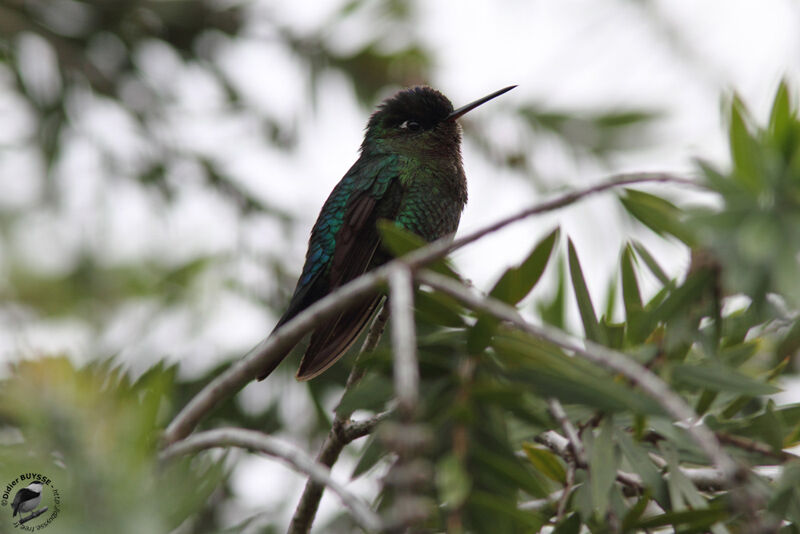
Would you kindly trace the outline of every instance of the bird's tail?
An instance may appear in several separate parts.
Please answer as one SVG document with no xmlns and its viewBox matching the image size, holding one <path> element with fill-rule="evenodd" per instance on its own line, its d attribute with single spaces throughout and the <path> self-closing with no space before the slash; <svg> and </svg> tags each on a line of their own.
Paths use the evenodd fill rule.
<svg viewBox="0 0 800 534">
<path fill-rule="evenodd" d="M 381 299 L 381 295 L 374 295 L 350 307 L 316 328 L 311 338 L 309 346 L 301 362 L 296 377 L 300 382 L 316 377 L 327 369 L 343 356 L 361 334 L 378 305 Z"/>
</svg>

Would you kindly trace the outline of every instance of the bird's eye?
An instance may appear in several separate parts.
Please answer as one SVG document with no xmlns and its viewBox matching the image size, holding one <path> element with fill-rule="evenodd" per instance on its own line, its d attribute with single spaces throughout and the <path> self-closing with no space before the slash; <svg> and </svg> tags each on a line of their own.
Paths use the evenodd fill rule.
<svg viewBox="0 0 800 534">
<path fill-rule="evenodd" d="M 408 130 L 414 132 L 418 131 L 422 128 L 421 127 L 420 123 L 415 121 L 405 120 L 399 127 L 402 129 Z"/>
</svg>

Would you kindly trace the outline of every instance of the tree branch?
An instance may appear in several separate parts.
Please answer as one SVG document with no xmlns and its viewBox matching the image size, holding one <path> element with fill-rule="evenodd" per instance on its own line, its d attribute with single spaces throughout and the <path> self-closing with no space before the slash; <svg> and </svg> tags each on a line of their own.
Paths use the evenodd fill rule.
<svg viewBox="0 0 800 534">
<path fill-rule="evenodd" d="M 304 335 L 325 319 L 345 308 L 351 303 L 376 290 L 379 285 L 385 282 L 390 271 L 400 264 L 405 264 L 413 271 L 458 249 L 508 225 L 528 217 L 556 210 L 598 193 L 622 186 L 646 183 L 669 183 L 703 187 L 696 182 L 666 173 L 636 173 L 614 175 L 609 180 L 584 189 L 573 191 L 531 207 L 463 237 L 453 240 L 448 236 L 429 244 L 360 277 L 337 289 L 302 312 L 263 341 L 246 356 L 213 380 L 191 399 L 169 425 L 162 436 L 163 446 L 167 446 L 187 436 L 202 418 L 220 402 L 236 393 L 260 372 L 278 365 L 287 351 Z"/>
<path fill-rule="evenodd" d="M 534 336 L 545 340 L 603 367 L 623 375 L 637 385 L 652 398 L 671 416 L 678 421 L 695 421 L 697 417 L 693 410 L 655 374 L 623 354 L 588 340 L 578 340 L 560 330 L 544 325 L 538 326 L 527 322 L 521 317 L 516 309 L 490 297 L 479 298 L 465 287 L 454 280 L 436 273 L 426 271 L 418 274 L 418 280 L 434 289 L 456 298 L 474 309 L 486 312 L 502 320 L 507 321 Z M 736 482 L 743 472 L 735 461 L 721 446 L 717 438 L 702 422 L 685 426 L 686 431 L 731 485 Z"/>
<path fill-rule="evenodd" d="M 217 447 L 238 447 L 258 451 L 281 460 L 298 472 L 307 475 L 316 482 L 330 488 L 340 499 L 342 503 L 350 512 L 357 524 L 367 532 L 373 532 L 379 530 L 382 524 L 380 517 L 356 496 L 331 477 L 330 469 L 316 462 L 294 445 L 288 444 L 260 432 L 237 428 L 222 428 L 198 433 L 168 447 L 159 456 L 160 461 L 167 461 L 179 456 Z"/>
<path fill-rule="evenodd" d="M 373 431 L 375 427 L 389 415 L 387 411 L 366 421 L 358 422 L 349 422 L 350 414 L 340 410 L 336 414 L 330 431 L 317 457 L 317 462 L 330 467 L 334 465 L 345 446 L 352 441 Z M 317 481 L 309 478 L 296 508 L 288 530 L 289 534 L 304 534 L 309 532 L 313 523 L 325 486 Z M 380 312 L 373 322 L 359 354 L 371 352 L 377 346 L 389 317 L 389 308 L 384 304 Z M 363 375 L 363 369 L 356 363 L 348 377 L 345 388 L 345 392 L 354 387 Z"/>
<path fill-rule="evenodd" d="M 417 405 L 419 382 L 419 373 L 416 350 L 416 337 L 413 306 L 413 282 L 410 269 L 402 265 L 398 265 L 389 274 L 390 297 L 389 304 L 394 318 L 391 338 L 394 356 L 393 361 L 395 392 L 401 414 L 406 418 L 412 417 Z"/>
</svg>

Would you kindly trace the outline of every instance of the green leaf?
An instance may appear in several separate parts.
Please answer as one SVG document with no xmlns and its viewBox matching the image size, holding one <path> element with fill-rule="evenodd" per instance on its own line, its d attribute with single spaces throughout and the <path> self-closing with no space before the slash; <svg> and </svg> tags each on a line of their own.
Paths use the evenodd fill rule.
<svg viewBox="0 0 800 534">
<path fill-rule="evenodd" d="M 370 435 L 366 444 L 362 450 L 359 460 L 351 475 L 351 479 L 356 479 L 374 467 L 385 454 L 384 448 L 381 445 L 375 434 Z"/>
<path fill-rule="evenodd" d="M 512 305 L 517 304 L 530 292 L 539 280 L 544 271 L 559 236 L 559 229 L 557 228 L 536 245 L 526 259 L 518 266 L 509 268 L 497 282 L 491 291 L 490 296 Z"/>
<path fill-rule="evenodd" d="M 393 388 L 391 382 L 381 375 L 375 374 L 368 374 L 351 389 L 347 389 L 339 405 L 336 409 L 336 413 L 351 413 L 356 410 L 361 409 L 379 411 L 383 409 L 385 405 L 393 396 Z"/>
<path fill-rule="evenodd" d="M 544 484 L 545 479 L 539 479 L 518 459 L 513 456 L 507 456 L 481 445 L 473 444 L 472 455 L 481 465 L 480 469 L 487 469 L 495 474 L 500 478 L 509 481 L 534 497 L 546 497 L 551 490 Z"/>
<path fill-rule="evenodd" d="M 606 344 L 607 340 L 603 331 L 599 326 L 593 305 L 591 299 L 574 246 L 570 238 L 568 241 L 568 259 L 570 268 L 570 272 L 576 299 L 583 324 L 586 337 L 591 340 L 602 344 Z"/>
<path fill-rule="evenodd" d="M 553 529 L 552 534 L 580 534 L 581 521 L 579 513 L 573 513 L 567 517 Z"/>
<path fill-rule="evenodd" d="M 787 137 L 792 119 L 792 113 L 788 86 L 785 79 L 781 81 L 775 96 L 769 120 L 769 131 L 773 138 L 779 141 L 783 141 Z"/>
<path fill-rule="evenodd" d="M 644 261 L 648 268 L 659 281 L 665 286 L 670 285 L 671 281 L 655 259 L 645 247 L 641 243 L 633 241 L 633 246 L 640 258 Z"/>
<path fill-rule="evenodd" d="M 566 483 L 566 472 L 560 460 L 551 452 L 547 449 L 528 442 L 523 442 L 522 446 L 525 453 L 529 460 L 539 472 L 557 482 L 562 484 Z"/>
<path fill-rule="evenodd" d="M 718 522 L 723 521 L 728 517 L 728 511 L 723 508 L 705 508 L 707 509 L 681 511 L 677 512 L 669 512 L 641 519 L 631 526 L 638 529 L 653 529 L 667 526 L 677 529 L 678 527 L 689 528 L 696 531 L 705 529 Z"/>
<path fill-rule="evenodd" d="M 646 450 L 638 444 L 625 432 L 619 429 L 615 429 L 615 437 L 623 454 L 630 464 L 633 469 L 642 479 L 647 489 L 662 508 L 669 508 L 669 496 L 665 481 L 662 475 L 652 462 Z"/>
<path fill-rule="evenodd" d="M 676 364 L 672 371 L 673 381 L 683 385 L 716 391 L 726 391 L 742 395 L 756 396 L 773 394 L 779 392 L 779 388 L 747 376 L 721 363 L 709 361 L 694 364 Z"/>
<path fill-rule="evenodd" d="M 401 257 L 411 252 L 428 244 L 419 236 L 400 227 L 392 221 L 381 219 L 377 224 L 383 246 L 396 257 Z M 430 269 L 444 275 L 456 278 L 460 278 L 444 258 L 435 261 L 427 266 Z"/>
<path fill-rule="evenodd" d="M 462 317 L 464 309 L 456 300 L 449 296 L 438 292 L 421 291 L 416 291 L 414 304 L 418 316 L 422 321 L 443 326 L 456 328 L 464 326 L 464 321 Z"/>
<path fill-rule="evenodd" d="M 565 325 L 565 297 L 566 293 L 565 289 L 566 283 L 565 269 L 562 258 L 558 265 L 558 282 L 556 292 L 552 299 L 549 303 L 542 302 L 537 304 L 539 314 L 544 322 L 558 328 L 563 329 Z"/>
<path fill-rule="evenodd" d="M 439 502 L 448 508 L 453 509 L 460 507 L 469 495 L 471 487 L 471 480 L 462 463 L 454 454 L 448 454 L 441 459 L 437 464 L 436 469 L 436 484 L 439 496 Z"/>
<path fill-rule="evenodd" d="M 739 97 L 734 97 L 730 107 L 730 115 L 729 138 L 731 155 L 734 165 L 733 178 L 752 193 L 760 193 L 764 186 L 760 170 L 760 149 L 756 140 L 750 132 L 744 117 L 745 108 Z"/>
<path fill-rule="evenodd" d="M 597 366 L 578 357 L 569 357 L 555 347 L 539 339 L 520 333 L 498 333 L 492 341 L 492 345 L 506 368 L 506 379 L 517 383 L 526 384 L 542 396 L 553 396 L 567 403 L 583 404 L 594 409 L 626 412 L 632 410 L 638 413 L 663 414 L 661 407 L 648 397 L 644 397 L 623 384 L 614 380 L 613 376 Z"/>
<path fill-rule="evenodd" d="M 613 428 L 610 418 L 606 418 L 603 423 L 597 436 L 592 445 L 589 460 L 591 492 L 594 508 L 599 517 L 605 517 L 609 502 L 609 492 L 616 478 L 619 459 L 616 453 L 613 438 Z"/>
<path fill-rule="evenodd" d="M 689 246 L 693 245 L 695 239 L 690 229 L 684 221 L 683 212 L 676 206 L 663 198 L 637 190 L 625 189 L 625 196 L 620 196 L 620 200 L 625 208 L 630 214 L 652 230 L 661 236 L 668 234 L 673 236 Z"/>
</svg>

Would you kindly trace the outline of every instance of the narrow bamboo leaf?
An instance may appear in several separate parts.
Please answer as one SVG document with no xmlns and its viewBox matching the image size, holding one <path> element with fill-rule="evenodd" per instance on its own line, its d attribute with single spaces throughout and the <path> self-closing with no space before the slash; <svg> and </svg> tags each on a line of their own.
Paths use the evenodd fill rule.
<svg viewBox="0 0 800 534">
<path fill-rule="evenodd" d="M 707 509 L 681 511 L 677 512 L 670 512 L 650 517 L 644 518 L 636 522 L 632 527 L 638 529 L 653 529 L 667 526 L 671 527 L 677 531 L 679 527 L 690 528 L 696 531 L 701 530 L 721 521 L 725 520 L 728 516 L 729 512 L 723 508 L 705 508 Z"/>
<path fill-rule="evenodd" d="M 760 156 L 758 144 L 750 132 L 744 117 L 744 106 L 739 98 L 735 97 L 730 107 L 730 116 L 729 137 L 731 156 L 734 164 L 733 177 L 742 185 L 753 193 L 759 193 L 764 185 L 761 177 L 759 160 Z"/>
<path fill-rule="evenodd" d="M 562 464 L 556 456 L 546 448 L 540 447 L 528 442 L 524 442 L 522 446 L 525 453 L 529 460 L 539 472 L 553 480 L 562 484 L 566 483 L 566 472 Z"/>
<path fill-rule="evenodd" d="M 568 239 L 568 259 L 570 268 L 570 272 L 576 299 L 580 314 L 584 327 L 585 334 L 587 338 L 598 343 L 606 344 L 605 334 L 599 326 L 593 305 L 591 299 L 573 243 Z"/>
<path fill-rule="evenodd" d="M 419 318 L 426 322 L 443 326 L 456 328 L 465 325 L 462 316 L 464 309 L 459 303 L 449 296 L 437 292 L 417 291 L 415 297 L 415 307 Z"/>
<path fill-rule="evenodd" d="M 471 481 L 461 461 L 454 454 L 448 454 L 437 463 L 436 470 L 436 484 L 440 500 L 445 507 L 453 509 L 460 507 L 468 496 L 471 488 Z"/>
<path fill-rule="evenodd" d="M 676 206 L 663 198 L 640 191 L 631 189 L 625 189 L 625 195 L 619 197 L 622 204 L 631 215 L 660 236 L 671 235 L 689 246 L 694 245 L 695 239 L 690 228 L 684 221 L 682 211 Z"/>
<path fill-rule="evenodd" d="M 638 500 L 628 511 L 623 518 L 622 525 L 622 532 L 628 532 L 636 527 L 636 526 L 651 500 L 650 492 L 647 489 L 644 494 Z"/>
<path fill-rule="evenodd" d="M 622 452 L 634 470 L 642 479 L 647 489 L 659 505 L 665 509 L 670 507 L 669 495 L 665 481 L 662 475 L 649 458 L 647 451 L 635 442 L 623 430 L 615 429 L 615 437 L 620 447 Z"/>
<path fill-rule="evenodd" d="M 775 359 L 779 361 L 787 357 L 792 356 L 800 349 L 800 319 L 796 319 L 789 330 L 784 336 L 778 344 L 775 350 Z"/>
<path fill-rule="evenodd" d="M 624 384 L 614 380 L 613 376 L 593 364 L 576 357 L 568 357 L 555 347 L 531 336 L 519 333 L 498 333 L 492 341 L 492 345 L 507 369 L 506 378 L 512 382 L 525 384 L 543 396 L 553 396 L 567 403 L 582 404 L 593 408 L 614 411 L 628 411 L 633 410 L 637 413 L 654 414 L 663 414 L 661 407 L 648 397 L 644 397 Z"/>
<path fill-rule="evenodd" d="M 351 413 L 358 409 L 363 409 L 379 411 L 384 408 L 385 404 L 393 397 L 392 384 L 385 378 L 376 374 L 368 374 L 365 378 L 360 381 L 355 387 L 346 391 L 339 405 L 336 409 L 337 413 Z"/>
<path fill-rule="evenodd" d="M 756 396 L 773 394 L 779 392 L 779 388 L 747 376 L 727 366 L 716 362 L 707 361 L 696 364 L 676 364 L 672 372 L 673 382 L 694 387 L 716 391 L 726 391 L 742 395 Z"/>
<path fill-rule="evenodd" d="M 544 518 L 537 514 L 530 511 L 518 509 L 515 501 L 504 499 L 493 494 L 483 491 L 473 491 L 469 498 L 468 503 L 481 509 L 480 514 L 485 517 L 496 518 L 499 516 L 504 516 L 512 519 L 526 528 L 523 532 L 539 532 L 546 522 Z"/>
<path fill-rule="evenodd" d="M 469 330 L 467 336 L 467 348 L 470 354 L 480 354 L 489 345 L 499 322 L 496 318 L 487 314 L 479 314 L 478 319 L 475 323 Z"/>
<path fill-rule="evenodd" d="M 401 228 L 391 221 L 385 220 L 379 220 L 377 225 L 381 238 L 383 246 L 396 257 L 400 257 L 427 244 L 422 238 L 413 233 Z M 428 268 L 445 275 L 457 278 L 459 277 L 445 259 L 440 259 L 431 263 Z"/>
<path fill-rule="evenodd" d="M 703 289 L 707 287 L 711 280 L 711 272 L 703 270 L 690 274 L 682 285 L 670 293 L 663 301 L 654 312 L 654 318 L 659 321 L 667 321 L 677 316 L 686 316 L 692 307 L 695 306 L 702 295 Z"/>
<path fill-rule="evenodd" d="M 594 508 L 599 517 L 605 517 L 609 504 L 609 492 L 616 478 L 619 458 L 615 451 L 615 445 L 613 439 L 613 428 L 610 418 L 606 418 L 601 426 L 600 431 L 592 446 L 589 461 L 591 490 Z"/>
<path fill-rule="evenodd" d="M 669 285 L 671 281 L 655 259 L 643 245 L 637 242 L 633 242 L 633 246 L 639 256 L 644 262 L 656 278 L 665 286 Z"/>
<path fill-rule="evenodd" d="M 566 277 L 563 259 L 558 263 L 558 280 L 557 289 L 555 294 L 549 303 L 538 303 L 537 308 L 543 321 L 555 327 L 563 329 L 565 324 L 565 288 L 566 284 L 565 281 Z"/>
<path fill-rule="evenodd" d="M 616 276 L 612 275 L 611 280 L 609 281 L 607 293 L 606 298 L 605 310 L 604 315 L 608 321 L 611 321 L 614 315 L 614 311 L 616 307 L 617 293 L 617 281 Z"/>
<path fill-rule="evenodd" d="M 535 497 L 546 497 L 549 493 L 549 488 L 543 483 L 545 479 L 540 480 L 522 463 L 517 458 L 506 456 L 490 450 L 484 446 L 474 445 L 472 449 L 473 457 L 483 465 L 483 467 L 491 470 L 499 477 L 516 485 L 522 490 Z"/>
<path fill-rule="evenodd" d="M 782 145 L 789 130 L 789 125 L 792 118 L 789 91 L 785 78 L 781 82 L 775 96 L 769 120 L 769 133 Z"/>
<path fill-rule="evenodd" d="M 552 534 L 579 534 L 582 522 L 578 513 L 573 513 L 566 518 L 553 529 Z"/>
<path fill-rule="evenodd" d="M 707 389 L 703 391 L 698 400 L 695 407 L 695 411 L 698 416 L 704 416 L 718 395 L 718 392 Z"/>
<path fill-rule="evenodd" d="M 362 450 L 360 458 L 351 475 L 351 479 L 355 479 L 368 471 L 377 464 L 380 459 L 384 456 L 385 452 L 379 441 L 373 433 L 368 439 L 367 443 Z"/>
<path fill-rule="evenodd" d="M 633 262 L 633 253 L 630 245 L 626 245 L 622 255 L 621 264 L 621 274 L 622 282 L 623 302 L 626 312 L 626 316 L 629 322 L 632 314 L 641 312 L 643 308 L 642 300 Z"/>
<path fill-rule="evenodd" d="M 541 278 L 559 236 L 559 229 L 557 228 L 536 245 L 528 256 L 520 265 L 508 269 L 494 286 L 490 293 L 491 296 L 512 305 L 517 304 L 529 293 Z"/>
</svg>

